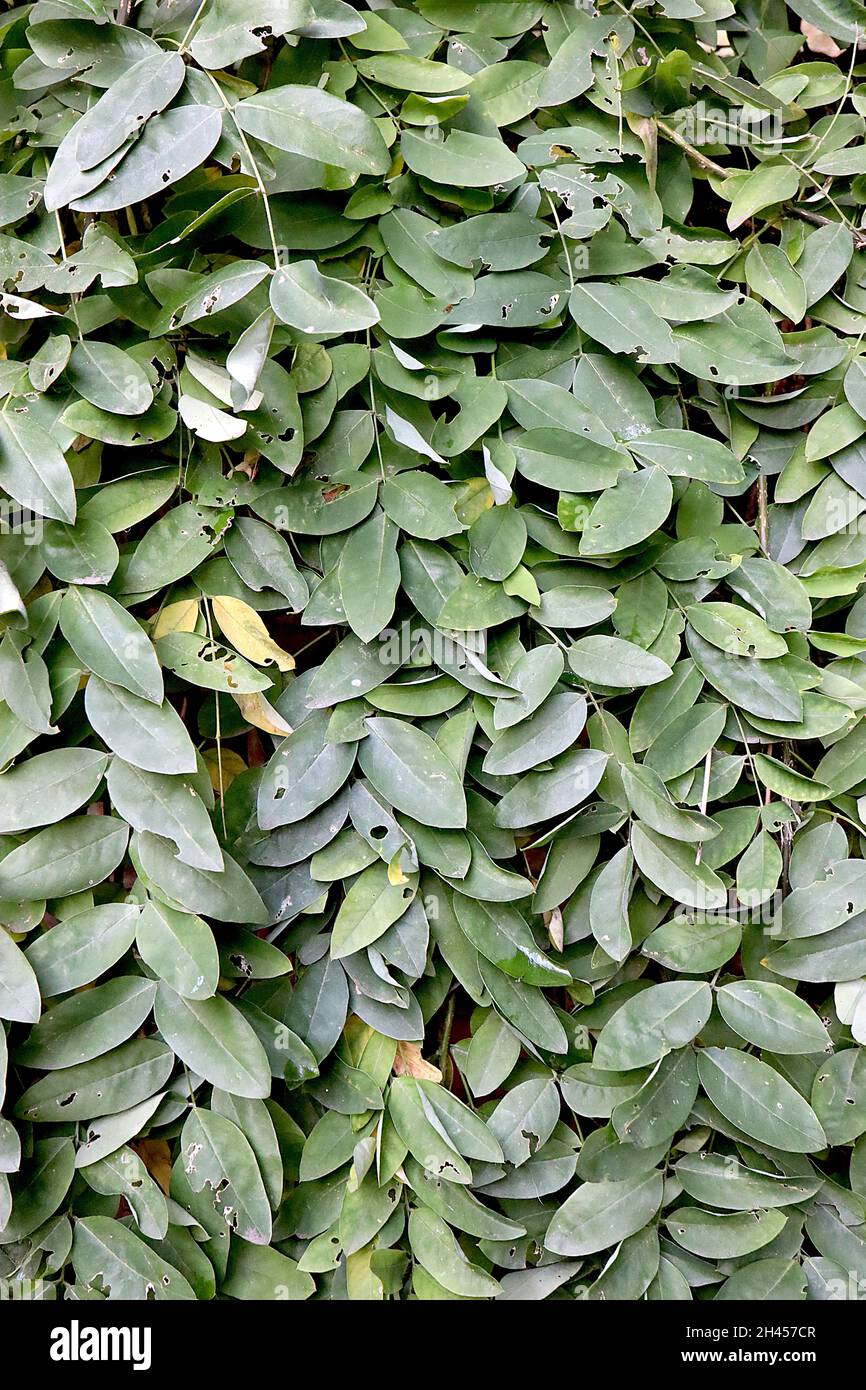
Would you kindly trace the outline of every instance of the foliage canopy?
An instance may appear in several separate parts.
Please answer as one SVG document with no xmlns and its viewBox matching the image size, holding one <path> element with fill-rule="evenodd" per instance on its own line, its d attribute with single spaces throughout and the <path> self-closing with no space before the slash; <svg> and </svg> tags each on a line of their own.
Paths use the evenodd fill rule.
<svg viewBox="0 0 866 1390">
<path fill-rule="evenodd" d="M 852 0 L 657 0 L 641 3 L 264 0 L 38 0 L 0 18 L 2 360 L 0 364 L 0 1279 L 40 1279 L 49 1296 L 180 1299 L 791 1299 L 854 1296 L 866 1275 L 866 395 L 866 71 L 858 63 L 866 6 Z"/>
</svg>

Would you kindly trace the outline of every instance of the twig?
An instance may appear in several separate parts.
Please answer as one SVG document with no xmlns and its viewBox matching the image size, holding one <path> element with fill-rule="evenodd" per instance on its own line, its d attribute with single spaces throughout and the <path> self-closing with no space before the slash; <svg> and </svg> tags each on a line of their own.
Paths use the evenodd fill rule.
<svg viewBox="0 0 866 1390">
<path fill-rule="evenodd" d="M 656 124 L 658 129 L 688 154 L 701 167 L 726 180 L 732 172 L 746 172 L 729 170 L 718 164 L 693 146 L 689 141 L 672 127 L 656 117 Z"/>
<path fill-rule="evenodd" d="M 441 1037 L 438 1055 L 438 1064 L 444 1080 L 446 1075 L 446 1066 L 449 1061 L 449 1047 L 456 1006 L 456 993 L 452 991 L 448 1001 Z"/>
<path fill-rule="evenodd" d="M 696 163 L 707 172 L 726 179 L 732 174 L 749 172 L 745 170 L 731 170 L 725 168 L 701 152 L 672 127 L 656 117 L 657 128 L 669 139 L 680 148 Z M 843 219 L 841 223 L 824 215 L 796 207 L 788 207 L 791 214 L 814 225 L 845 226 L 851 235 L 857 250 L 866 248 L 866 232 L 856 228 Z"/>
<path fill-rule="evenodd" d="M 799 218 L 817 226 L 832 226 L 845 225 L 851 233 L 856 249 L 860 250 L 866 248 L 866 232 L 852 227 L 846 223 L 841 224 L 835 219 L 830 218 L 822 214 L 801 209 L 792 209 Z"/>
<path fill-rule="evenodd" d="M 768 500 L 767 479 L 765 474 L 761 473 L 757 479 L 757 508 L 758 532 L 761 548 L 766 555 L 768 549 Z"/>
</svg>

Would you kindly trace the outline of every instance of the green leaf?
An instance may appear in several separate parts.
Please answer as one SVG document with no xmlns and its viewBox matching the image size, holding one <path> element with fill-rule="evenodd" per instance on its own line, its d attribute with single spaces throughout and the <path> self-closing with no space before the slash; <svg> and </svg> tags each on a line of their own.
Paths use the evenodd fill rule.
<svg viewBox="0 0 866 1390">
<path fill-rule="evenodd" d="M 401 152 L 406 163 L 413 172 L 434 182 L 456 185 L 465 188 L 485 187 L 495 183 L 506 183 L 512 180 L 525 178 L 525 167 L 503 142 L 490 136 L 453 129 L 443 140 L 425 139 L 409 131 L 404 132 L 401 139 Z"/>
<path fill-rule="evenodd" d="M 0 776 L 0 833 L 16 833 L 63 820 L 92 798 L 104 775 L 108 762 L 108 758 L 97 750 L 88 748 L 64 748 L 38 755 L 18 764 Z"/>
<path fill-rule="evenodd" d="M 395 601 L 400 582 L 400 569 L 397 553 L 398 529 L 383 512 L 377 512 L 352 532 L 343 549 L 339 565 L 339 582 L 344 611 L 349 624 L 362 641 L 370 641 L 386 627 L 393 616 Z"/>
<path fill-rule="evenodd" d="M 626 1071 L 653 1064 L 673 1049 L 683 1047 L 697 1037 L 708 1020 L 712 1005 L 712 994 L 706 982 L 676 981 L 653 986 L 628 1000 L 605 1025 L 599 1036 L 594 1055 L 594 1064 L 606 1070 Z"/>
<path fill-rule="evenodd" d="M 847 1143 L 858 1138 L 866 1129 L 866 1076 L 863 1065 L 863 1054 L 859 1046 L 842 1050 L 821 1063 L 816 1072 L 811 1094 L 812 1105 L 829 1143 L 835 1145 Z"/>
<path fill-rule="evenodd" d="M 684 1206 L 665 1220 L 665 1226 L 676 1243 L 694 1255 L 712 1259 L 730 1259 L 751 1254 L 774 1240 L 784 1228 L 786 1218 L 782 1212 L 760 1209 L 746 1213 L 721 1214 Z"/>
<path fill-rule="evenodd" d="M 76 127 L 75 158 L 83 170 L 91 169 L 103 161 L 140 130 L 147 116 L 164 108 L 178 92 L 183 82 L 185 71 L 179 54 L 166 52 L 141 59 L 113 84 Z"/>
<path fill-rule="evenodd" d="M 106 1216 L 94 1215 L 76 1222 L 72 1250 L 72 1259 L 77 1277 L 83 1285 L 110 1291 L 109 1297 L 119 1299 L 172 1301 L 195 1299 L 193 1289 L 181 1273 L 120 1222 Z"/>
<path fill-rule="evenodd" d="M 139 874 L 168 898 L 170 905 L 179 906 L 191 912 L 212 916 L 221 921 L 240 922 L 262 926 L 268 919 L 268 911 L 249 878 L 234 859 L 224 852 L 222 869 L 218 871 L 194 868 L 177 859 L 170 841 L 149 832 L 136 832 L 132 842 L 130 853 Z"/>
<path fill-rule="evenodd" d="M 153 403 L 153 393 L 143 368 L 129 355 L 113 345 L 92 340 L 84 340 L 73 348 L 67 371 L 68 379 L 76 391 L 86 400 L 100 409 L 123 415 L 136 416 L 145 412 Z"/>
<path fill-rule="evenodd" d="M 221 996 L 200 1000 L 182 997 L 163 981 L 157 989 L 154 1017 L 160 1033 L 185 1064 L 210 1082 L 234 1096 L 267 1097 L 270 1089 L 270 1070 L 264 1050 L 249 1023 L 229 1001 Z"/>
<path fill-rule="evenodd" d="M 37 976 L 41 992 L 47 997 L 60 994 L 92 982 L 118 962 L 126 953 L 135 938 L 140 909 L 133 903 L 111 903 L 76 912 L 38 937 L 28 946 L 26 955 Z"/>
<path fill-rule="evenodd" d="M 129 827 L 123 820 L 109 816 L 85 816 L 74 817 L 40 831 L 0 860 L 0 898 L 16 900 L 66 896 L 93 888 L 117 868 L 125 853 L 129 836 Z"/>
<path fill-rule="evenodd" d="M 0 977 L 0 1017 L 15 1021 L 35 1023 L 39 1020 L 41 1009 L 40 993 L 36 975 L 32 965 L 7 932 L 3 929 L 0 933 L 0 963 L 2 970 Z"/>
<path fill-rule="evenodd" d="M 194 867 L 220 871 L 223 866 L 222 853 L 206 809 L 191 781 L 181 777 L 144 771 L 116 756 L 112 761 L 107 781 L 107 790 L 113 806 L 134 829 L 160 834 L 174 840 L 179 860 Z"/>
<path fill-rule="evenodd" d="M 756 213 L 769 206 L 786 201 L 794 196 L 799 186 L 800 172 L 790 164 L 769 161 L 750 173 L 734 176 L 732 180 L 731 205 L 727 220 L 728 229 L 734 230 Z"/>
<path fill-rule="evenodd" d="M 526 922 L 516 909 L 506 904 L 487 904 L 473 900 L 458 893 L 454 895 L 454 908 L 462 930 L 481 955 L 505 973 L 530 985 L 548 986 L 570 982 L 570 973 L 552 962 L 538 947 Z"/>
<path fill-rule="evenodd" d="M 106 594 L 73 586 L 65 592 L 60 609 L 60 623 L 63 634 L 87 670 L 153 704 L 160 705 L 163 699 L 162 676 L 153 646 L 137 622 L 113 599 Z"/>
<path fill-rule="evenodd" d="M 496 825 L 508 828 L 519 828 L 533 825 L 572 810 L 597 787 L 607 764 L 608 754 L 592 749 L 578 749 L 563 755 L 548 771 L 533 771 L 522 777 L 499 802 L 496 815 Z"/>
<path fill-rule="evenodd" d="M 31 508 L 40 515 L 70 523 L 75 522 L 76 510 L 75 490 L 69 467 L 60 449 L 44 428 L 23 408 L 0 414 L 0 484 L 22 507 Z"/>
<path fill-rule="evenodd" d="M 723 987 L 716 995 L 719 1011 L 725 1022 L 746 1041 L 780 1054 L 810 1054 L 824 1051 L 830 1044 L 826 1028 L 815 1012 L 804 1001 L 780 984 L 771 984 L 761 980 L 735 980 Z"/>
<path fill-rule="evenodd" d="M 672 488 L 667 472 L 655 465 L 619 479 L 603 493 L 590 512 L 580 543 L 580 553 L 586 556 L 607 555 L 635 546 L 659 528 L 668 516 L 672 501 Z"/>
<path fill-rule="evenodd" d="M 612 1247 L 638 1231 L 650 1221 L 661 1205 L 663 1182 L 661 1172 L 654 1171 L 630 1180 L 585 1183 L 564 1202 L 555 1215 L 545 1235 L 545 1247 L 553 1253 L 573 1257 L 589 1254 Z"/>
<path fill-rule="evenodd" d="M 631 847 L 639 868 L 655 886 L 676 900 L 689 906 L 706 910 L 717 910 L 726 906 L 727 896 L 723 883 L 713 871 L 697 859 L 692 847 L 635 824 L 631 832 Z"/>
<path fill-rule="evenodd" d="M 713 1048 L 699 1052 L 698 1063 L 701 1085 L 722 1114 L 754 1139 L 791 1153 L 810 1153 L 824 1149 L 826 1138 L 814 1111 L 798 1092 L 774 1069 L 756 1058 L 732 1048 Z"/>
<path fill-rule="evenodd" d="M 141 1026 L 153 1007 L 156 988 L 153 982 L 138 976 L 118 978 L 70 997 L 45 1012 L 17 1053 L 22 1064 L 34 1068 L 53 1070 L 92 1060 L 124 1041 Z"/>
<path fill-rule="evenodd" d="M 380 861 L 369 866 L 356 878 L 341 907 L 335 922 L 331 942 L 331 957 L 337 959 L 351 955 L 378 940 L 390 926 L 402 916 L 414 896 L 414 890 L 407 885 L 390 883 L 387 866 Z"/>
<path fill-rule="evenodd" d="M 589 906 L 589 916 L 591 931 L 602 951 L 614 960 L 621 961 L 626 959 L 632 947 L 632 940 L 628 912 L 632 888 L 633 858 L 627 845 L 615 854 L 602 868 L 592 887 Z"/>
<path fill-rule="evenodd" d="M 111 750 L 135 766 L 149 772 L 182 774 L 194 772 L 197 767 L 195 751 L 184 726 L 173 707 L 165 700 L 158 705 L 117 685 L 111 684 L 91 674 L 85 690 L 85 706 L 87 715 L 94 729 Z"/>
<path fill-rule="evenodd" d="M 646 302 L 632 292 L 626 283 L 617 285 L 600 282 L 585 282 L 572 289 L 569 299 L 569 312 L 580 328 L 611 351 L 617 353 L 637 353 L 640 362 L 676 361 L 677 352 L 670 328 Z"/>
<path fill-rule="evenodd" d="M 289 85 L 272 88 L 241 101 L 234 107 L 234 116 L 243 131 L 277 148 L 358 174 L 385 174 L 390 161 L 384 141 L 372 119 L 356 106 L 314 86 Z"/>
<path fill-rule="evenodd" d="M 213 1193 L 213 1205 L 229 1229 L 242 1239 L 257 1245 L 268 1245 L 271 1235 L 271 1214 L 267 1196 L 255 1155 L 246 1137 L 233 1121 L 208 1109 L 192 1110 L 183 1127 L 181 1152 L 186 1176 L 193 1191 L 199 1193 L 207 1189 Z"/>
<path fill-rule="evenodd" d="M 363 291 L 339 279 L 323 275 L 313 260 L 300 261 L 276 271 L 271 281 L 270 302 L 274 312 L 281 321 L 307 334 L 330 336 L 369 328 L 380 320 L 378 310 Z"/>
<path fill-rule="evenodd" d="M 101 178 L 94 191 L 72 195 L 68 204 L 77 210 L 91 213 L 112 211 L 155 195 L 196 169 L 212 151 L 220 136 L 221 120 L 219 111 L 206 105 L 184 105 L 154 116 L 148 121 L 142 135 L 123 156 L 120 163 L 103 182 Z"/>
<path fill-rule="evenodd" d="M 198 1000 L 208 998 L 215 994 L 219 978 L 219 956 L 212 931 L 202 919 L 192 914 L 179 912 L 154 899 L 147 903 L 135 922 L 134 933 L 137 949 L 144 962 L 180 996 Z"/>
<path fill-rule="evenodd" d="M 358 751 L 359 766 L 374 788 L 392 806 L 426 825 L 445 829 L 465 827 L 467 815 L 465 798 L 457 771 L 429 736 L 405 721 L 379 716 L 364 720 L 368 734 Z"/>
<path fill-rule="evenodd" d="M 583 697 L 564 692 L 551 695 L 541 703 L 535 713 L 499 733 L 484 759 L 483 771 L 497 775 L 513 775 L 530 770 L 542 761 L 564 752 L 576 742 L 586 721 L 586 702 Z"/>
<path fill-rule="evenodd" d="M 753 1210 L 758 1207 L 775 1208 L 804 1201 L 816 1191 L 817 1178 L 803 1176 L 790 1178 L 749 1169 L 735 1159 L 728 1160 L 725 1156 L 701 1153 L 685 1155 L 676 1165 L 675 1171 L 687 1194 L 697 1200 L 712 1206 L 735 1210 Z"/>
<path fill-rule="evenodd" d="M 643 953 L 666 969 L 687 973 L 703 973 L 717 970 L 729 960 L 740 947 L 742 932 L 738 922 L 723 918 L 701 922 L 690 922 L 683 918 L 676 918 L 659 927 L 646 938 L 641 947 Z"/>
<path fill-rule="evenodd" d="M 420 1265 L 448 1290 L 463 1297 L 475 1298 L 496 1296 L 501 1288 L 498 1281 L 468 1260 L 446 1223 L 429 1209 L 417 1208 L 411 1214 L 409 1220 L 409 1238 L 413 1252 Z"/>
<path fill-rule="evenodd" d="M 328 717 L 323 713 L 315 713 L 279 745 L 266 768 L 259 787 L 257 807 L 260 826 L 265 829 L 298 823 L 333 797 L 347 779 L 355 759 L 355 743 L 327 743 Z"/>
<path fill-rule="evenodd" d="M 16 1114 L 34 1122 L 56 1122 L 62 1117 L 71 1121 L 115 1114 L 125 1106 L 135 1105 L 151 1096 L 165 1084 L 174 1066 L 174 1054 L 158 1039 L 134 1039 L 89 1061 L 49 1072 L 23 1093 L 16 1107 Z"/>
<path fill-rule="evenodd" d="M 245 57 L 259 53 L 263 50 L 265 38 L 271 34 L 283 34 L 300 29 L 311 20 L 312 10 L 308 0 L 254 0 L 249 4 L 244 0 L 217 0 L 205 12 L 190 44 L 190 50 L 198 63 L 206 68 L 221 69 Z"/>
<path fill-rule="evenodd" d="M 575 673 L 590 684 L 628 687 L 653 685 L 665 680 L 671 675 L 671 668 L 664 660 L 621 638 L 598 635 L 578 639 L 569 650 L 568 657 L 569 665 Z"/>
</svg>

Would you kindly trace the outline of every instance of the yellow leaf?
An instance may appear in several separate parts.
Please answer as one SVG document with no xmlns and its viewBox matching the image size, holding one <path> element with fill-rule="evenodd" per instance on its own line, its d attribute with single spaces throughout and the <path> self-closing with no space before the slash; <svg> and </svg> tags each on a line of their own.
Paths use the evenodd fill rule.
<svg viewBox="0 0 866 1390">
<path fill-rule="evenodd" d="M 224 748 L 220 751 L 215 747 L 206 750 L 203 755 L 214 791 L 221 795 L 238 775 L 247 770 L 247 766 L 243 759 L 233 750 Z"/>
<path fill-rule="evenodd" d="M 199 614 L 199 605 L 197 600 L 188 599 L 179 601 L 166 605 L 158 614 L 155 620 L 151 635 L 152 639 L 156 640 L 170 633 L 179 632 L 194 632 Z"/>
<path fill-rule="evenodd" d="M 561 910 L 557 907 L 544 915 L 551 945 L 554 950 L 561 953 L 564 946 L 564 924 Z"/>
<path fill-rule="evenodd" d="M 294 658 L 274 642 L 259 614 L 243 601 L 230 596 L 217 596 L 212 599 L 214 615 L 228 641 L 245 657 L 256 664 L 269 664 L 274 661 L 281 671 L 291 671 L 295 665 Z"/>
<path fill-rule="evenodd" d="M 384 1285 L 371 1269 L 371 1261 L 374 1249 L 371 1244 L 346 1257 L 346 1287 L 349 1301 L 384 1301 Z"/>
<path fill-rule="evenodd" d="M 408 879 L 401 867 L 400 862 L 403 847 L 401 846 L 388 865 L 387 874 L 389 883 L 393 886 L 399 886 L 408 883 Z"/>
<path fill-rule="evenodd" d="M 458 518 L 465 526 L 469 526 L 482 514 L 494 506 L 494 497 L 486 477 L 473 477 L 458 484 L 456 490 L 455 512 Z"/>
<path fill-rule="evenodd" d="M 292 733 L 292 728 L 259 691 L 245 694 L 237 694 L 234 698 L 246 722 L 263 731 L 278 736 L 286 736 Z"/>
</svg>

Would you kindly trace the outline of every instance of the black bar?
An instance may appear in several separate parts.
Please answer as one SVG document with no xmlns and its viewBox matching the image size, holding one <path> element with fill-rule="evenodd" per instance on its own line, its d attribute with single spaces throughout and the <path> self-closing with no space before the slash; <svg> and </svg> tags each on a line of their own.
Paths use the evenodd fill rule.
<svg viewBox="0 0 866 1390">
<path fill-rule="evenodd" d="M 743 1367 L 759 1367 L 768 1375 L 800 1368 L 839 1373 L 856 1364 L 864 1333 L 861 1310 L 844 1302 L 722 1303 L 702 1300 L 689 1303 L 591 1303 L 566 1298 L 503 1308 L 488 1304 L 434 1305 L 374 1306 L 368 1303 L 293 1303 L 61 1301 L 0 1301 L 0 1346 L 25 1348 L 28 1369 L 61 1381 L 70 1375 L 134 1374 L 136 1384 L 148 1375 L 176 1377 L 194 1369 L 199 1386 L 210 1373 L 225 1380 L 238 1372 L 260 1381 L 262 1372 L 281 1370 L 295 1378 L 314 1360 L 332 1377 L 342 1356 L 355 1375 L 371 1353 L 384 1366 L 395 1352 L 408 1376 L 422 1363 L 413 1356 L 407 1364 L 399 1354 L 401 1339 L 410 1334 L 416 1356 L 424 1345 L 424 1369 L 441 1358 L 465 1384 L 468 1358 L 489 1373 L 501 1365 L 505 1374 L 516 1375 L 515 1354 L 526 1353 L 540 1375 L 545 1362 L 581 1380 L 591 1367 L 617 1375 L 682 1373 L 702 1376 L 707 1369 L 738 1374 Z M 361 1336 L 346 1336 L 350 1323 Z"/>
</svg>

